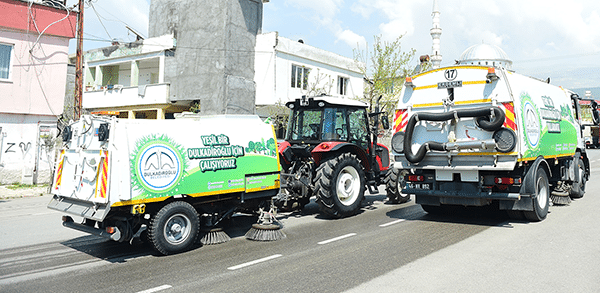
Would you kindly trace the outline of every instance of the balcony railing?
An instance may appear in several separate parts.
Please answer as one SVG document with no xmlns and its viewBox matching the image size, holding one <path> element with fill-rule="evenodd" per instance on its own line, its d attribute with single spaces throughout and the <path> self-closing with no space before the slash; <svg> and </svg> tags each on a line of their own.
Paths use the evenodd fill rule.
<svg viewBox="0 0 600 293">
<path fill-rule="evenodd" d="M 169 104 L 169 83 L 162 83 L 160 84 L 150 84 L 141 86 L 127 87 L 115 86 L 111 89 L 104 89 L 87 91 L 83 93 L 82 102 L 84 109 L 113 108 L 141 105 L 160 104 Z"/>
</svg>

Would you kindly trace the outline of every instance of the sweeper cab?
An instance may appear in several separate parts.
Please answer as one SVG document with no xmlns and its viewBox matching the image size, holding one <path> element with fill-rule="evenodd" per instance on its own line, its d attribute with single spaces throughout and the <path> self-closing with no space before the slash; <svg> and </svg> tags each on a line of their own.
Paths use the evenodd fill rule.
<svg viewBox="0 0 600 293">
<path fill-rule="evenodd" d="M 113 117 L 85 116 L 65 128 L 62 133 L 64 146 L 60 152 L 51 192 L 53 196 L 48 208 L 64 213 L 63 222 L 64 226 L 121 242 L 126 242 L 138 237 L 151 243 L 156 250 L 163 254 L 177 253 L 192 248 L 199 234 L 203 244 L 213 244 L 226 241 L 230 238 L 221 230 L 220 222 L 237 212 L 256 213 L 269 213 L 271 198 L 279 192 L 280 169 L 273 127 L 261 121 L 258 116 L 250 115 L 199 116 L 184 113 L 172 120 L 146 120 L 120 119 Z"/>
<path fill-rule="evenodd" d="M 568 204 L 572 198 L 581 198 L 585 192 L 585 185 L 590 173 L 590 167 L 581 130 L 582 115 L 577 94 L 547 82 L 524 76 L 502 68 L 475 66 L 453 66 L 429 71 L 407 78 L 398 102 L 394 124 L 395 130 L 392 140 L 392 148 L 396 163 L 393 167 L 403 175 L 402 192 L 416 195 L 416 201 L 428 213 L 442 213 L 452 206 L 481 206 L 495 204 L 514 218 L 524 217 L 532 221 L 541 221 L 546 217 L 551 200 L 556 204 Z"/>
</svg>

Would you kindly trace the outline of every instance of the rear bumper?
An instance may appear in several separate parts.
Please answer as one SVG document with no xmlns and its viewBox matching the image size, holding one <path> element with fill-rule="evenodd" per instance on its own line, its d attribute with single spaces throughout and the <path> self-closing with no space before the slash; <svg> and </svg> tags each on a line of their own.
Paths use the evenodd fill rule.
<svg viewBox="0 0 600 293">
<path fill-rule="evenodd" d="M 117 228 L 115 233 L 110 234 L 104 230 L 99 229 L 89 226 L 82 224 L 75 223 L 71 217 L 65 216 L 66 220 L 63 221 L 63 226 L 70 228 L 97 236 L 116 241 L 119 241 L 121 237 L 121 231 Z"/>
<path fill-rule="evenodd" d="M 50 209 L 58 211 L 72 215 L 81 217 L 97 221 L 103 221 L 106 216 L 110 210 L 110 206 L 103 204 L 86 201 L 65 197 L 54 195 L 47 207 Z"/>
</svg>

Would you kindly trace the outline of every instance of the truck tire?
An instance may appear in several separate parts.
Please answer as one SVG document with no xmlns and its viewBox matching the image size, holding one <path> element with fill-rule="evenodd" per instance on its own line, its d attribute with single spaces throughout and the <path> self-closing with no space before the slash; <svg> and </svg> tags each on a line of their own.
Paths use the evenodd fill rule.
<svg viewBox="0 0 600 293">
<path fill-rule="evenodd" d="M 181 252 L 189 249 L 193 246 L 199 231 L 199 219 L 198 214 L 193 206 L 186 202 L 181 201 L 177 201 L 168 204 L 159 210 L 159 212 L 151 219 L 148 235 L 149 240 L 157 251 L 165 255 Z"/>
<path fill-rule="evenodd" d="M 534 181 L 529 184 L 535 184 L 535 197 L 533 200 L 533 211 L 524 211 L 524 216 L 530 221 L 540 222 L 546 218 L 548 212 L 550 199 L 549 197 L 550 193 L 549 185 L 548 176 L 544 168 L 539 167 L 536 173 L 536 176 Z"/>
<path fill-rule="evenodd" d="M 331 217 L 338 218 L 349 216 L 354 214 L 360 209 L 361 203 L 364 198 L 365 186 L 365 175 L 361 165 L 355 155 L 349 153 L 345 153 L 338 156 L 323 163 L 316 169 L 315 186 L 315 193 L 322 212 Z"/>
<path fill-rule="evenodd" d="M 576 172 L 579 172 L 578 176 L 579 180 L 577 182 L 573 182 L 572 188 L 570 192 L 570 197 L 575 199 L 584 197 L 585 191 L 586 179 L 585 177 L 586 173 L 585 166 L 583 162 L 580 158 L 580 154 L 576 152 L 575 158 L 576 162 L 576 168 L 577 166 Z"/>
<path fill-rule="evenodd" d="M 410 200 L 410 195 L 401 193 L 402 187 L 405 181 L 401 178 L 400 169 L 390 168 L 387 173 L 385 178 L 386 190 L 387 196 L 390 203 L 395 204 L 399 204 L 407 202 Z"/>
</svg>

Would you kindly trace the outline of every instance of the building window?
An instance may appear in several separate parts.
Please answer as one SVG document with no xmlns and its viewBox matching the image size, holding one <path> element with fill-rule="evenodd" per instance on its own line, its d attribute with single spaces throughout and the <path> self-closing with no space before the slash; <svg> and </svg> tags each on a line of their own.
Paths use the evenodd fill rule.
<svg viewBox="0 0 600 293">
<path fill-rule="evenodd" d="M 6 79 L 6 80 L 10 79 L 11 67 L 11 60 L 13 45 L 3 44 L 0 43 L 0 80 L 2 79 Z"/>
<path fill-rule="evenodd" d="M 338 82 L 337 93 L 341 95 L 345 95 L 347 94 L 347 90 L 349 79 L 350 78 L 342 77 L 338 77 Z"/>
<path fill-rule="evenodd" d="M 294 88 L 300 88 L 306 90 L 308 86 L 308 77 L 310 72 L 310 68 L 304 67 L 305 66 L 292 65 L 291 80 L 291 87 Z"/>
</svg>

